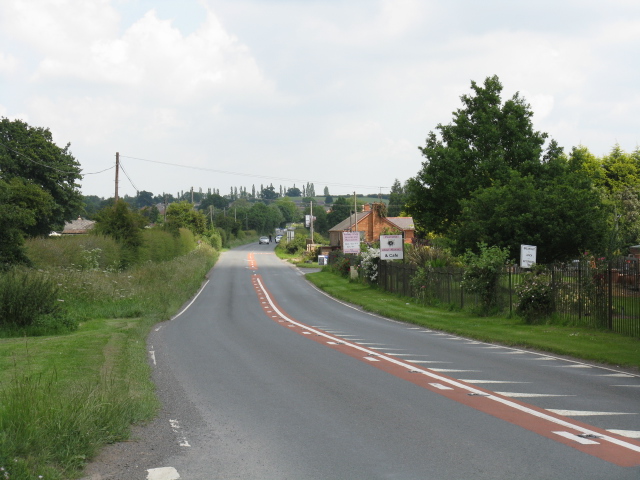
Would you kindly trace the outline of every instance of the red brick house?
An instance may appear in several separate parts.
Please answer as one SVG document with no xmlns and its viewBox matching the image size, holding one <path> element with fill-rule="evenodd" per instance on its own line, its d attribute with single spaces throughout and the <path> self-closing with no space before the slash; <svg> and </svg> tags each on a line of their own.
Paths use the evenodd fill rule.
<svg viewBox="0 0 640 480">
<path fill-rule="evenodd" d="M 362 241 L 371 243 L 379 240 L 380 235 L 387 231 L 398 231 L 404 233 L 404 243 L 412 243 L 414 238 L 415 230 L 414 223 L 412 217 L 386 217 L 380 216 L 376 208 L 372 208 L 372 204 L 366 204 L 363 211 L 349 217 L 336 225 L 329 230 L 329 236 L 330 246 L 336 248 L 341 247 L 342 243 L 342 232 L 347 231 L 360 231 Z"/>
</svg>

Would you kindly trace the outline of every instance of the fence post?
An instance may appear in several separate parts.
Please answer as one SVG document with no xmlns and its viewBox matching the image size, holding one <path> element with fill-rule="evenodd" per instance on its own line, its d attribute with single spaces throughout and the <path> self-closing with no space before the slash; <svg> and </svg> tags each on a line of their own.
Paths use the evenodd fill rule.
<svg viewBox="0 0 640 480">
<path fill-rule="evenodd" d="M 613 330 L 613 294 L 612 296 L 613 290 L 613 285 L 612 264 L 611 259 L 608 263 L 607 273 L 608 293 L 607 299 L 608 303 L 608 312 L 607 310 L 608 318 L 608 328 L 610 331 Z"/>
</svg>

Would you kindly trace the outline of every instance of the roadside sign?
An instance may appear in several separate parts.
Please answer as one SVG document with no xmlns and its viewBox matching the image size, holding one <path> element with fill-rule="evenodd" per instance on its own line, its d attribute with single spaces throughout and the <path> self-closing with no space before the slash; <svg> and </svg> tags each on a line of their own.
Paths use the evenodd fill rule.
<svg viewBox="0 0 640 480">
<path fill-rule="evenodd" d="M 347 254 L 348 253 L 353 253 L 357 254 L 360 253 L 360 232 L 342 232 L 343 236 L 343 253 Z"/>
<path fill-rule="evenodd" d="M 521 251 L 520 260 L 521 258 L 520 266 L 523 268 L 531 268 L 532 265 L 536 263 L 537 251 L 537 247 L 529 245 L 521 245 Z"/>
<path fill-rule="evenodd" d="M 380 260 L 390 260 L 403 259 L 403 235 L 380 235 Z"/>
</svg>

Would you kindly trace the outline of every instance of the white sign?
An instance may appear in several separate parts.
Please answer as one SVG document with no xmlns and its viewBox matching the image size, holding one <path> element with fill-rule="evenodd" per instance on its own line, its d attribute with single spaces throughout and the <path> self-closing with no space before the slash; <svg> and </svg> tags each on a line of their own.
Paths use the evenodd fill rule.
<svg viewBox="0 0 640 480">
<path fill-rule="evenodd" d="M 343 253 L 347 254 L 348 253 L 353 253 L 357 254 L 360 253 L 360 232 L 343 232 Z"/>
<path fill-rule="evenodd" d="M 536 263 L 537 250 L 537 246 L 525 245 L 521 245 L 521 257 L 520 255 L 521 261 L 520 266 L 523 268 L 529 268 Z"/>
<path fill-rule="evenodd" d="M 403 235 L 380 235 L 380 260 L 386 260 L 403 259 Z"/>
</svg>

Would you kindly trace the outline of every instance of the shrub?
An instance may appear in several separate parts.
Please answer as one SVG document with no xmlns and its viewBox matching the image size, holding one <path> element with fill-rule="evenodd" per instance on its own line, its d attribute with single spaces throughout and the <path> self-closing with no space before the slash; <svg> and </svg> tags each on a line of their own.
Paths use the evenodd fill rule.
<svg viewBox="0 0 640 480">
<path fill-rule="evenodd" d="M 479 313 L 484 315 L 488 314 L 498 306 L 498 286 L 501 273 L 503 267 L 506 263 L 508 258 L 508 250 L 495 246 L 489 247 L 484 243 L 478 243 L 479 253 L 469 251 L 465 254 L 464 258 L 466 266 L 463 278 L 463 285 L 470 293 L 477 293 L 480 297 L 481 304 Z"/>
<path fill-rule="evenodd" d="M 376 282 L 378 277 L 378 270 L 380 258 L 380 249 L 368 247 L 366 251 L 361 254 L 360 266 L 361 266 L 363 275 L 365 279 L 372 283 Z"/>
<path fill-rule="evenodd" d="M 68 317 L 62 303 L 59 299 L 59 287 L 53 280 L 39 272 L 14 269 L 0 276 L 0 327 L 7 333 L 11 332 L 32 335 L 40 335 L 58 333 L 77 329 L 77 322 Z"/>
<path fill-rule="evenodd" d="M 351 266 L 358 267 L 360 263 L 360 259 L 359 255 L 353 254 L 345 254 L 341 251 L 334 251 L 329 254 L 329 269 L 345 277 L 349 275 Z"/>
<path fill-rule="evenodd" d="M 515 289 L 518 298 L 518 302 L 516 306 L 516 313 L 523 317 L 527 323 L 534 323 L 539 320 L 550 317 L 554 310 L 554 295 L 551 275 L 542 267 L 534 267 L 533 271 L 523 274 L 522 281 Z"/>
</svg>

